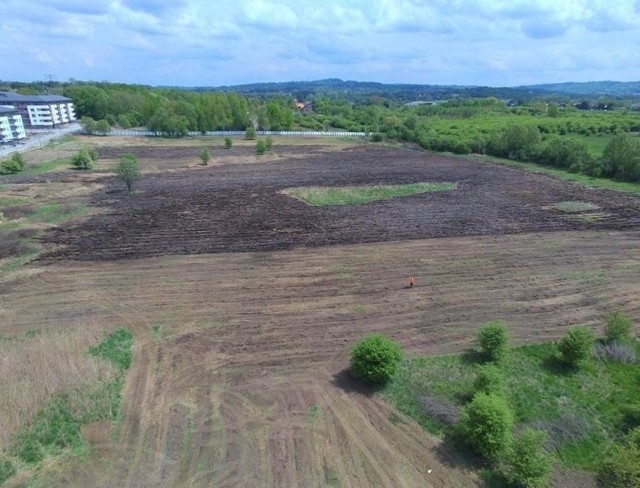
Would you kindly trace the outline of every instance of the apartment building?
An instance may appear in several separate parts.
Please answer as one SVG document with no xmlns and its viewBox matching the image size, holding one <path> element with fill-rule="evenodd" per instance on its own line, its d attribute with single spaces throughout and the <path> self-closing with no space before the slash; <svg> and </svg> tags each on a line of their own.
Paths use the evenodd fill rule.
<svg viewBox="0 0 640 488">
<path fill-rule="evenodd" d="M 23 95 L 11 92 L 0 92 L 0 106 L 10 107 L 16 109 L 22 117 L 25 129 L 52 128 L 75 121 L 76 118 L 74 106 L 71 99 L 58 95 Z"/>
<path fill-rule="evenodd" d="M 17 141 L 21 139 L 26 138 L 26 134 L 21 114 L 15 109 L 0 106 L 0 144 L 4 144 Z"/>
</svg>

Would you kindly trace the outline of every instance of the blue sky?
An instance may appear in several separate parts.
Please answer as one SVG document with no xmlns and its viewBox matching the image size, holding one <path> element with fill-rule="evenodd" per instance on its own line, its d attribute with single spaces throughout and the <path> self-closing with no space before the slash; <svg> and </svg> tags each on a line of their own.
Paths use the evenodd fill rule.
<svg viewBox="0 0 640 488">
<path fill-rule="evenodd" d="M 24 81 L 43 80 L 51 73 L 58 82 L 70 79 L 185 86 L 212 86 L 270 81 L 312 80 L 334 77 L 351 80 L 408 83 L 508 86 L 551 82 L 603 80 L 640 81 L 640 0 L 234 0 L 0 0 L 0 79 Z"/>
</svg>

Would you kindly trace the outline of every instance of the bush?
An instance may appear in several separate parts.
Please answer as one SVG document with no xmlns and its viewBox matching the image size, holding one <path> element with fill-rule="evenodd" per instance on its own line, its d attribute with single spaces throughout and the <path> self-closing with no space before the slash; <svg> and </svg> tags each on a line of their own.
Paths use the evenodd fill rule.
<svg viewBox="0 0 640 488">
<path fill-rule="evenodd" d="M 506 325 L 503 321 L 494 321 L 486 324 L 481 328 L 477 336 L 478 344 L 485 359 L 491 361 L 499 361 L 506 355 L 507 349 L 508 335 Z"/>
<path fill-rule="evenodd" d="M 375 385 L 384 384 L 395 376 L 399 362 L 402 360 L 403 355 L 401 347 L 398 343 L 381 334 L 371 334 L 357 344 L 351 351 L 351 367 L 355 374 L 367 383 Z"/>
<path fill-rule="evenodd" d="M 26 167 L 26 162 L 22 154 L 18 153 L 14 153 L 11 158 L 11 161 L 13 161 L 15 165 L 16 165 L 22 170 Z"/>
<path fill-rule="evenodd" d="M 97 148 L 91 147 L 87 149 L 87 151 L 92 161 L 94 161 L 94 162 L 98 160 L 98 153 L 96 149 Z"/>
<path fill-rule="evenodd" d="M 0 165 L 0 168 L 3 174 L 14 174 L 18 173 L 22 171 L 22 168 L 19 163 L 17 163 L 12 159 L 11 159 L 3 161 Z"/>
<path fill-rule="evenodd" d="M 458 426 L 458 431 L 466 443 L 476 452 L 491 460 L 497 460 L 509 447 L 511 440 L 511 429 L 513 425 L 513 415 L 506 401 L 503 397 L 493 394 L 477 393 L 471 402 L 463 408 Z"/>
<path fill-rule="evenodd" d="M 602 485 L 609 488 L 640 488 L 640 428 L 636 428 L 629 432 L 620 444 L 614 445 L 604 460 L 599 471 L 599 480 Z"/>
<path fill-rule="evenodd" d="M 569 329 L 558 345 L 558 348 L 564 361 L 568 364 L 574 366 L 580 362 L 590 357 L 593 351 L 595 341 L 592 332 L 584 326 L 580 326 Z"/>
<path fill-rule="evenodd" d="M 632 322 L 630 318 L 621 312 L 618 311 L 605 317 L 606 324 L 605 331 L 605 338 L 607 342 L 616 342 L 628 340 L 631 338 Z"/>
<path fill-rule="evenodd" d="M 224 141 L 224 145 L 225 149 L 229 149 L 231 148 L 233 143 L 231 138 L 227 137 L 225 137 Z"/>
<path fill-rule="evenodd" d="M 78 154 L 75 155 L 72 159 L 72 164 L 75 168 L 84 170 L 89 169 L 93 166 L 93 160 L 88 150 L 86 149 L 81 149 Z"/>
<path fill-rule="evenodd" d="M 478 366 L 478 371 L 473 385 L 475 394 L 481 392 L 488 394 L 504 395 L 506 392 L 506 385 L 505 378 L 501 370 L 496 366 L 492 364 Z"/>
<path fill-rule="evenodd" d="M 255 152 L 259 155 L 263 155 L 266 151 L 266 144 L 263 140 L 259 140 L 256 144 Z"/>
<path fill-rule="evenodd" d="M 266 139 L 265 143 L 265 147 L 267 151 L 271 151 L 273 147 L 273 138 L 272 140 L 271 136 L 267 136 Z"/>
<path fill-rule="evenodd" d="M 551 458 L 544 452 L 543 448 L 546 438 L 546 434 L 539 430 L 528 428 L 514 439 L 512 445 L 507 454 L 503 471 L 506 478 L 515 485 L 527 488 L 535 488 L 547 486 L 547 482 L 551 471 Z"/>
<path fill-rule="evenodd" d="M 245 133 L 245 139 L 250 140 L 255 140 L 257 133 L 256 135 L 256 130 L 252 127 L 247 127 Z"/>
<path fill-rule="evenodd" d="M 374 142 L 378 143 L 383 141 L 383 139 L 382 134 L 378 133 L 376 133 L 371 136 L 372 143 L 373 142 Z"/>
</svg>

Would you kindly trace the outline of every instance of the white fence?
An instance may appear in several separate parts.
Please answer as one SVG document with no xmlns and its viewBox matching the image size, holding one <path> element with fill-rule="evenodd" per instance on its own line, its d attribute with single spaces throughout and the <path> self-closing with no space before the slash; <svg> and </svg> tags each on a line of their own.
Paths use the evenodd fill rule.
<svg viewBox="0 0 640 488">
<path fill-rule="evenodd" d="M 320 136 L 343 137 L 364 137 L 372 134 L 368 132 L 327 131 L 256 131 L 257 136 L 266 136 L 270 135 L 281 136 Z M 142 136 L 153 137 L 162 136 L 162 133 L 158 133 L 146 130 L 131 130 L 113 129 L 108 135 L 115 136 Z M 244 136 L 246 131 L 209 131 L 205 133 L 194 131 L 188 132 L 188 136 Z"/>
<path fill-rule="evenodd" d="M 21 153 L 40 148 L 46 145 L 51 141 L 69 134 L 79 132 L 81 129 L 80 125 L 76 123 L 60 129 L 50 130 L 46 132 L 40 131 L 36 133 L 31 133 L 27 139 L 20 140 L 16 146 L 0 147 L 0 161 L 14 153 Z"/>
</svg>

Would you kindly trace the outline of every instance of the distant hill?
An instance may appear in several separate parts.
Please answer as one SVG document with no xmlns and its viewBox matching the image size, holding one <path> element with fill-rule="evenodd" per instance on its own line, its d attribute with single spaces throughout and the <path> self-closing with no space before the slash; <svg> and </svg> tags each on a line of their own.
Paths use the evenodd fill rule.
<svg viewBox="0 0 640 488">
<path fill-rule="evenodd" d="M 307 99 L 311 97 L 340 96 L 355 100 L 378 96 L 401 102 L 421 100 L 440 100 L 458 97 L 494 97 L 502 99 L 527 100 L 535 98 L 555 98 L 568 99 L 610 97 L 619 98 L 640 98 L 640 82 L 620 82 L 610 81 L 588 82 L 574 82 L 513 87 L 463 86 L 457 85 L 388 84 L 373 82 L 346 81 L 339 79 L 331 78 L 323 80 L 257 83 L 231 86 L 209 87 L 194 87 L 195 91 L 233 91 L 249 95 L 268 96 L 286 95 L 301 99 Z"/>
</svg>

